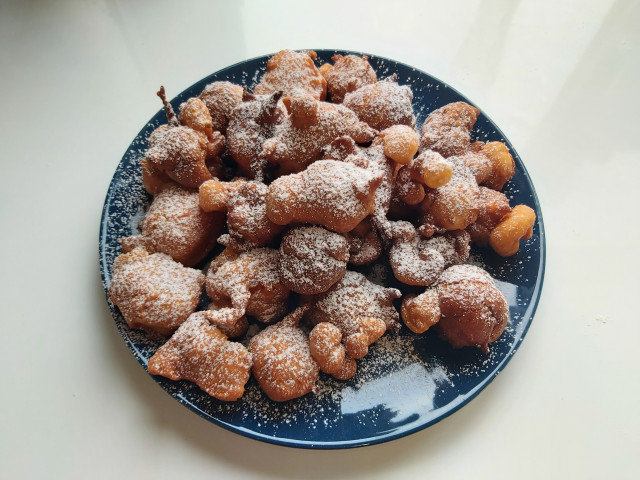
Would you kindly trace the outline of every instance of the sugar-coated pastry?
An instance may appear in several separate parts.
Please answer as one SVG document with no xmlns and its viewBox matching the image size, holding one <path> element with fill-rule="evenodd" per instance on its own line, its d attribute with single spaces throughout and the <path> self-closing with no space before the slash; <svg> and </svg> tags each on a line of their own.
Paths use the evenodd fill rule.
<svg viewBox="0 0 640 480">
<path fill-rule="evenodd" d="M 475 142 L 471 145 L 471 150 L 481 153 L 489 160 L 490 166 L 488 175 L 478 183 L 492 189 L 500 191 L 504 186 L 515 174 L 515 162 L 507 146 L 502 142 L 495 141 L 487 143 Z"/>
<path fill-rule="evenodd" d="M 466 165 L 454 157 L 448 159 L 452 166 L 452 176 L 446 184 L 438 188 L 428 191 L 425 198 L 420 207 L 424 213 L 422 223 L 434 231 L 462 230 L 476 221 L 480 210 L 478 185 L 472 172 Z M 422 233 L 428 236 L 424 228 Z"/>
<path fill-rule="evenodd" d="M 251 338 L 249 347 L 253 361 L 252 371 L 261 388 L 271 400 L 282 402 L 302 396 L 313 391 L 319 376 L 319 367 L 310 352 L 308 337 L 302 329 L 298 327 L 298 323 L 307 307 L 300 307 L 279 322 L 266 328 Z"/>
<path fill-rule="evenodd" d="M 268 187 L 261 182 L 238 179 L 228 182 L 224 182 L 214 179 L 201 184 L 199 191 L 200 208 L 205 211 L 227 212 L 227 221 L 228 233 L 221 237 L 220 243 L 230 246 L 239 251 L 265 246 L 282 230 L 282 226 L 275 224 L 269 220 L 266 214 L 266 195 Z"/>
<path fill-rule="evenodd" d="M 354 55 L 335 55 L 332 57 L 333 65 L 327 64 L 323 65 L 320 70 L 327 82 L 327 88 L 330 95 L 330 100 L 335 103 L 341 103 L 347 93 L 352 92 L 365 85 L 376 83 L 377 77 L 375 72 L 368 62 L 368 57 L 365 55 L 361 57 Z"/>
<path fill-rule="evenodd" d="M 331 375 L 340 380 L 347 380 L 355 375 L 357 369 L 357 365 L 355 359 L 347 355 L 345 348 L 342 342 L 343 335 L 339 327 L 330 322 L 321 322 L 314 326 L 309 335 L 309 342 L 310 352 L 313 358 L 323 372 Z"/>
<path fill-rule="evenodd" d="M 352 111 L 340 105 L 317 101 L 307 97 L 287 97 L 282 100 L 289 114 L 276 127 L 274 136 L 264 142 L 262 150 L 259 156 L 265 158 L 270 162 L 279 166 L 282 173 L 297 172 L 302 170 L 311 163 L 321 157 L 323 148 L 333 140 L 341 136 L 349 136 L 359 143 L 371 142 L 377 132 L 366 124 L 360 121 Z"/>
<path fill-rule="evenodd" d="M 282 239 L 280 247 L 279 266 L 280 278 L 283 284 L 294 292 L 307 295 L 325 292 L 344 276 L 349 258 L 349 246 L 344 236 L 317 226 L 303 226 L 290 230 Z"/>
<path fill-rule="evenodd" d="M 507 197 L 502 193 L 486 187 L 479 187 L 479 194 L 478 198 L 479 206 L 479 213 L 475 222 L 467 227 L 467 231 L 470 233 L 473 243 L 483 247 L 488 245 L 491 232 L 511 210 Z"/>
<path fill-rule="evenodd" d="M 253 181 L 247 181 L 242 184 L 228 202 L 227 225 L 230 245 L 237 250 L 246 250 L 267 245 L 282 231 L 283 227 L 270 221 L 266 214 L 266 195 L 269 189 L 264 183 Z"/>
<path fill-rule="evenodd" d="M 266 70 L 259 83 L 254 90 L 254 94 L 264 95 L 280 91 L 286 96 L 307 96 L 319 100 L 324 100 L 326 96 L 326 81 L 314 64 L 317 55 L 314 51 L 300 52 L 288 50 L 281 50 L 268 60 Z"/>
<path fill-rule="evenodd" d="M 177 185 L 170 185 L 157 194 L 140 225 L 142 234 L 121 239 L 123 250 L 127 252 L 138 246 L 142 246 L 150 253 L 160 252 L 169 255 L 176 261 L 186 266 L 194 266 L 204 258 L 214 246 L 217 238 L 224 226 L 224 215 L 220 213 L 206 212 L 200 209 L 198 193 L 181 187 Z"/>
<path fill-rule="evenodd" d="M 372 263 L 379 258 L 382 252 L 382 245 L 379 237 L 376 231 L 373 227 L 373 217 L 367 217 L 351 231 L 345 234 L 349 249 L 348 263 L 352 265 L 364 265 Z"/>
<path fill-rule="evenodd" d="M 478 109 L 464 102 L 454 102 L 439 108 L 429 114 L 421 129 L 421 150 L 434 150 L 446 158 L 455 155 L 461 155 L 469 150 L 470 142 L 470 134 L 479 114 Z"/>
<path fill-rule="evenodd" d="M 426 193 L 425 187 L 432 188 L 438 188 L 444 185 L 451 179 L 453 168 L 452 163 L 433 150 L 426 150 L 398 171 L 395 184 L 395 193 L 402 201 L 408 205 L 416 205 L 422 202 L 425 197 Z"/>
<path fill-rule="evenodd" d="M 276 126 L 284 117 L 286 112 L 280 101 L 283 92 L 278 91 L 268 95 L 252 95 L 245 92 L 241 103 L 235 107 L 230 116 L 226 134 L 227 145 L 229 152 L 240 168 L 243 174 L 253 177 L 252 164 L 259 160 L 263 147 L 263 143 L 274 135 Z"/>
<path fill-rule="evenodd" d="M 255 317 L 258 321 L 269 324 L 285 313 L 290 290 L 281 283 L 278 269 L 279 261 L 279 254 L 277 250 L 266 248 L 257 248 L 235 256 L 231 248 L 231 254 L 223 252 L 225 262 L 212 262 L 206 281 L 206 291 L 210 298 L 219 305 L 231 305 L 231 311 L 222 312 L 230 316 L 228 323 L 235 323 L 242 315 L 246 314 Z"/>
<path fill-rule="evenodd" d="M 405 284 L 415 286 L 427 286 L 436 281 L 445 268 L 455 264 L 463 263 L 468 259 L 470 248 L 470 235 L 463 230 L 449 232 L 445 234 L 426 238 L 417 233 L 413 225 L 405 221 L 398 221 L 393 224 L 393 243 L 389 253 L 389 263 L 397 279 Z"/>
<path fill-rule="evenodd" d="M 198 98 L 191 98 L 184 102 L 180 105 L 178 118 L 181 124 L 186 126 L 205 135 L 209 140 L 213 140 L 213 126 L 211 116 L 204 102 Z"/>
<path fill-rule="evenodd" d="M 517 205 L 512 209 L 490 233 L 489 243 L 496 253 L 504 257 L 514 255 L 518 252 L 521 239 L 529 239 L 533 234 L 533 228 L 536 217 L 534 210 L 525 205 Z"/>
<path fill-rule="evenodd" d="M 409 164 L 419 149 L 419 138 L 414 128 L 407 125 L 394 125 L 380 132 L 373 144 L 382 143 L 385 156 L 399 164 Z"/>
<path fill-rule="evenodd" d="M 488 345 L 496 340 L 502 335 L 509 319 L 509 309 L 505 298 L 495 285 L 490 275 L 481 268 L 469 264 L 452 266 L 443 273 L 436 284 L 419 296 L 406 298 L 403 303 L 403 321 L 413 331 L 420 334 L 434 324 L 441 337 L 455 347 L 474 346 L 488 352 Z"/>
<path fill-rule="evenodd" d="M 198 97 L 206 106 L 210 114 L 212 125 L 212 129 L 225 134 L 231 113 L 236 106 L 242 102 L 243 96 L 243 88 L 238 85 L 225 81 L 218 81 L 207 85 Z"/>
<path fill-rule="evenodd" d="M 120 310 L 126 322 L 131 328 L 142 329 L 155 334 L 168 336 L 190 316 L 196 309 L 201 296 L 205 278 L 201 271 L 182 266 L 167 255 L 160 253 L 149 254 L 144 248 L 139 247 L 129 252 L 118 256 L 113 265 L 113 272 L 108 293 L 110 299 Z"/>
<path fill-rule="evenodd" d="M 393 76 L 369 85 L 365 85 L 354 91 L 345 95 L 343 105 L 354 111 L 360 120 L 364 121 L 376 130 L 381 131 L 394 125 L 407 125 L 411 127 L 415 127 L 415 118 L 412 106 L 413 93 L 408 86 L 401 86 L 396 82 L 397 77 Z"/>
<path fill-rule="evenodd" d="M 310 303 L 311 307 L 305 315 L 313 324 L 330 323 L 338 327 L 342 336 L 341 341 L 344 346 L 346 355 L 354 359 L 363 358 L 368 352 L 368 347 L 373 343 L 389 329 L 397 331 L 399 327 L 399 316 L 392 304 L 393 300 L 400 297 L 401 293 L 396 289 L 382 287 L 371 282 L 363 275 L 357 272 L 347 271 L 342 279 L 331 288 L 328 292 L 311 297 L 307 297 L 306 301 Z"/>
<path fill-rule="evenodd" d="M 235 401 L 243 395 L 244 387 L 250 376 L 251 362 L 251 355 L 242 344 L 229 341 L 223 333 L 201 316 L 195 314 L 185 321 L 167 342 L 158 349 L 148 362 L 148 373 L 155 375 L 160 375 L 175 381 L 186 380 L 193 382 L 208 394 L 219 400 L 226 401 Z"/>
<path fill-rule="evenodd" d="M 212 312 L 218 312 L 223 309 L 228 308 L 230 304 L 222 305 L 218 304 L 215 302 L 210 302 L 206 310 L 194 313 L 193 315 L 200 314 L 216 327 L 230 339 L 238 339 L 244 337 L 248 329 L 248 321 L 247 317 L 243 315 L 234 322 L 236 323 L 228 323 L 221 321 L 219 315 Z"/>
<path fill-rule="evenodd" d="M 374 142 L 369 148 L 362 148 L 358 147 L 353 139 L 347 136 L 337 138 L 323 149 L 323 158 L 339 160 L 352 164 L 358 167 L 366 169 L 376 176 L 381 176 L 382 180 L 376 189 L 374 201 L 374 211 L 373 213 L 374 223 L 379 223 L 385 219 L 391 202 L 395 172 L 395 166 L 394 162 L 385 156 L 383 146 L 379 143 Z M 359 233 L 364 234 L 368 228 L 363 230 Z"/>
<path fill-rule="evenodd" d="M 382 180 L 382 175 L 376 175 L 369 171 L 349 163 L 332 160 L 321 160 L 311 164 L 305 171 L 280 177 L 270 184 L 266 199 L 266 209 L 269 219 L 276 224 L 283 225 L 293 222 L 314 223 L 339 233 L 348 232 L 374 211 L 374 199 L 376 190 Z"/>
<path fill-rule="evenodd" d="M 237 178 L 230 181 L 222 181 L 215 179 L 208 180 L 199 186 L 199 204 L 201 209 L 206 212 L 226 212 L 231 198 L 236 195 L 239 189 L 247 180 L 243 178 Z"/>
<path fill-rule="evenodd" d="M 149 138 L 149 147 L 143 160 L 147 166 L 147 176 L 156 171 L 158 176 L 162 173 L 186 188 L 198 188 L 200 184 L 214 177 L 208 167 L 212 164 L 214 171 L 218 170 L 219 159 L 217 157 L 224 148 L 225 138 L 218 132 L 213 133 L 209 139 L 206 135 L 187 126 L 180 125 L 170 103 L 166 99 L 163 87 L 158 93 L 164 103 L 169 123 L 160 127 L 153 131 Z"/>
</svg>

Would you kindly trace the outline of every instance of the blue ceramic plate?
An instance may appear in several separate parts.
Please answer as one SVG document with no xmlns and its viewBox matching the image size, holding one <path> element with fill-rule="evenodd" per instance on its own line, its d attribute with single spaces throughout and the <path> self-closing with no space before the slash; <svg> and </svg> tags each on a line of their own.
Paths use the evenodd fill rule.
<svg viewBox="0 0 640 480">
<path fill-rule="evenodd" d="M 465 405 L 492 381 L 510 359 L 522 341 L 531 323 L 540 296 L 544 272 L 545 246 L 542 216 L 534 188 L 523 164 L 513 147 L 493 122 L 482 112 L 473 131 L 473 138 L 486 141 L 499 140 L 507 143 L 516 161 L 516 174 L 504 190 L 513 205 L 523 203 L 535 208 L 537 219 L 532 238 L 523 245 L 517 255 L 504 260 L 488 250 L 472 251 L 473 261 L 483 265 L 493 276 L 510 304 L 510 322 L 506 330 L 487 355 L 474 348 L 454 350 L 431 332 L 421 336 L 414 335 L 405 328 L 397 335 L 387 334 L 372 347 L 368 356 L 359 363 L 359 372 L 349 382 L 340 382 L 322 375 L 319 393 L 281 404 L 271 401 L 263 395 L 253 379 L 248 383 L 245 395 L 236 403 L 222 403 L 208 396 L 193 384 L 154 377 L 161 387 L 180 402 L 211 422 L 243 435 L 281 445 L 308 448 L 345 448 L 379 443 L 402 437 L 432 425 Z M 113 261 L 121 251 L 118 238 L 136 233 L 138 222 L 151 201 L 142 186 L 139 160 L 144 153 L 148 135 L 166 119 L 160 110 L 142 129 L 126 151 L 114 175 L 106 197 L 100 228 L 99 256 L 105 292 L 110 282 Z M 454 101 L 470 101 L 440 80 L 407 65 L 369 54 L 371 64 L 380 78 L 395 73 L 400 84 L 410 85 L 414 94 L 414 105 L 419 127 L 432 110 Z M 239 63 L 208 76 L 181 93 L 172 102 L 175 107 L 190 97 L 198 95 L 206 84 L 224 79 L 251 88 L 256 84 L 265 68 L 268 55 Z M 109 303 L 118 330 L 143 367 L 160 344 L 127 326 L 116 307 Z M 375 281 L 397 286 L 383 265 L 376 265 L 363 270 Z M 318 64 L 326 62 L 336 53 L 353 53 L 341 51 L 318 50 Z"/>
</svg>

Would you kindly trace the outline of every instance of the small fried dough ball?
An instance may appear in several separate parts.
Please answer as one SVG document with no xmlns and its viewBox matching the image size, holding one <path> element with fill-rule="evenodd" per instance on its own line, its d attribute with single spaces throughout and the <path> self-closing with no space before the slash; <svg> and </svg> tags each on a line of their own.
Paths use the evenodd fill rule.
<svg viewBox="0 0 640 480">
<path fill-rule="evenodd" d="M 279 259 L 279 254 L 277 250 L 266 248 L 257 248 L 240 254 L 219 266 L 217 262 L 213 262 L 206 278 L 206 291 L 210 298 L 218 304 L 224 305 L 230 303 L 239 314 L 236 319 L 245 314 L 255 317 L 259 321 L 265 323 L 271 323 L 285 312 L 289 293 L 289 289 L 282 284 L 278 271 Z"/>
<path fill-rule="evenodd" d="M 515 174 L 515 162 L 506 145 L 502 142 L 495 141 L 484 144 L 481 149 L 481 153 L 490 159 L 492 165 L 491 172 L 488 177 L 482 183 L 489 188 L 500 191 L 504 186 Z"/>
<path fill-rule="evenodd" d="M 211 117 L 207 108 L 204 102 L 198 98 L 191 98 L 180 105 L 179 119 L 182 124 L 193 129 L 203 134 L 212 141 L 213 138 L 213 126 Z"/>
<path fill-rule="evenodd" d="M 532 237 L 536 216 L 534 210 L 525 205 L 516 205 L 501 221 L 491 232 L 489 239 L 489 244 L 499 255 L 504 257 L 514 255 L 518 252 L 520 239 L 528 239 Z"/>
<path fill-rule="evenodd" d="M 423 218 L 423 223 L 432 225 L 441 230 L 460 230 L 464 229 L 475 221 L 479 213 L 479 188 L 472 173 L 468 167 L 454 157 L 449 159 L 452 166 L 452 175 L 450 180 L 444 185 L 436 189 L 429 191 L 421 206 L 425 214 Z"/>
<path fill-rule="evenodd" d="M 343 55 L 334 55 L 332 58 L 334 65 L 324 69 L 321 66 L 321 72 L 327 81 L 327 86 L 331 101 L 335 103 L 341 103 L 347 93 L 352 92 L 365 85 L 376 83 L 377 79 L 375 72 L 369 63 L 367 55 L 360 57 L 353 55 L 341 56 Z"/>
<path fill-rule="evenodd" d="M 244 387 L 250 376 L 251 362 L 251 355 L 242 344 L 230 341 L 218 328 L 209 324 L 207 320 L 195 314 L 189 318 L 175 333 L 149 360 L 148 373 L 155 375 L 160 375 L 175 381 L 184 379 L 195 383 L 208 394 L 219 400 L 226 401 L 235 401 L 243 395 Z"/>
<path fill-rule="evenodd" d="M 346 95 L 342 104 L 355 112 L 359 119 L 365 122 L 375 129 L 380 131 L 398 124 L 415 127 L 415 119 L 412 106 L 413 93 L 409 87 L 397 85 L 396 77 L 393 76 L 370 85 L 365 85 Z"/>
<path fill-rule="evenodd" d="M 282 283 L 294 292 L 307 295 L 325 292 L 344 276 L 349 255 L 349 247 L 346 239 L 341 235 L 317 226 L 293 228 L 283 237 L 280 247 L 280 257 L 279 270 Z"/>
<path fill-rule="evenodd" d="M 209 111 L 212 123 L 212 129 L 219 131 L 224 134 L 226 131 L 230 116 L 234 108 L 242 102 L 243 94 L 243 89 L 238 85 L 225 81 L 218 81 L 207 85 L 198 97 L 205 105 Z"/>
<path fill-rule="evenodd" d="M 440 320 L 441 315 L 437 289 L 432 288 L 417 296 L 412 294 L 404 297 L 401 306 L 401 316 L 405 324 L 412 332 L 420 334 L 426 331 Z"/>
<path fill-rule="evenodd" d="M 464 102 L 455 102 L 446 105 L 430 113 L 423 125 L 421 131 L 421 150 L 434 150 L 446 158 L 451 156 L 463 154 L 469 150 L 471 132 L 479 114 L 478 109 Z"/>
<path fill-rule="evenodd" d="M 253 373 L 261 388 L 271 400 L 282 402 L 302 396 L 314 390 L 319 374 L 318 366 L 310 353 L 309 342 L 307 337 L 303 330 L 298 327 L 298 323 L 307 307 L 300 307 L 276 324 L 267 327 L 251 339 L 249 348 L 253 359 Z"/>
<path fill-rule="evenodd" d="M 280 90 L 286 96 L 309 96 L 318 100 L 324 100 L 326 96 L 326 81 L 314 64 L 317 55 L 314 51 L 300 52 L 288 50 L 281 50 L 268 60 L 266 70 L 259 83 L 254 90 L 254 94 L 270 94 Z"/>
<path fill-rule="evenodd" d="M 143 246 L 148 252 L 153 253 L 157 252 L 164 253 L 186 266 L 193 266 L 200 262 L 215 245 L 216 239 L 224 226 L 224 215 L 219 213 L 208 213 L 201 210 L 199 206 L 198 193 L 188 190 L 176 185 L 172 185 L 166 188 L 156 195 L 141 224 L 141 235 L 121 239 L 124 252 L 129 251 L 138 246 Z"/>
<path fill-rule="evenodd" d="M 315 162 L 302 172 L 280 177 L 270 184 L 266 199 L 266 209 L 268 218 L 276 224 L 283 225 L 293 222 L 311 223 L 321 225 L 340 234 L 350 231 L 367 216 L 374 212 L 375 193 L 382 180 L 382 175 L 376 175 L 369 171 L 349 163 L 332 160 L 321 160 Z"/>
<path fill-rule="evenodd" d="M 417 152 L 419 147 L 419 138 L 414 129 L 406 125 L 394 125 L 382 131 L 375 140 L 374 144 L 380 142 L 383 144 L 385 156 L 399 164 L 409 164 Z"/>
<path fill-rule="evenodd" d="M 347 380 L 355 375 L 357 368 L 356 360 L 348 356 L 342 343 L 342 334 L 340 329 L 334 324 L 327 322 L 320 322 L 310 331 L 309 340 L 310 353 L 319 366 L 321 371 L 331 375 L 340 380 Z"/>
<path fill-rule="evenodd" d="M 441 317 L 436 327 L 441 337 L 448 341 L 455 348 L 466 346 L 476 346 L 488 353 L 488 344 L 493 342 L 499 338 L 503 332 L 509 319 L 509 309 L 505 298 L 495 285 L 490 275 L 485 271 L 478 267 L 470 265 L 456 265 L 445 271 L 439 280 L 437 285 Z"/>
<path fill-rule="evenodd" d="M 189 317 L 196 309 L 201 296 L 204 280 L 204 276 L 200 271 L 185 267 L 174 261 L 167 255 L 160 253 L 149 254 L 144 248 L 139 247 L 129 252 L 118 256 L 113 265 L 113 273 L 108 293 L 110 299 L 120 310 L 130 328 L 141 329 L 164 336 L 169 335 Z"/>
</svg>

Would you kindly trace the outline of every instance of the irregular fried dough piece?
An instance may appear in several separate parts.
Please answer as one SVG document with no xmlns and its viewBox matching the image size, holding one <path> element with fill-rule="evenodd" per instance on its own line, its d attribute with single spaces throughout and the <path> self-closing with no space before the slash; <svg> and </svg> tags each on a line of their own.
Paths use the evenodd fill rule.
<svg viewBox="0 0 640 480">
<path fill-rule="evenodd" d="M 224 227 L 224 215 L 220 213 L 208 213 L 201 210 L 199 206 L 198 193 L 188 190 L 176 185 L 172 185 L 160 192 L 154 199 L 141 224 L 141 235 L 134 236 L 121 239 L 123 250 L 127 252 L 138 246 L 142 246 L 150 253 L 160 252 L 166 254 L 186 266 L 194 266 L 203 259 L 216 243 L 216 239 Z"/>
<path fill-rule="evenodd" d="M 205 135 L 209 140 L 213 140 L 213 126 L 211 117 L 207 108 L 204 102 L 198 98 L 191 98 L 184 102 L 180 106 L 179 120 L 182 124 Z"/>
<path fill-rule="evenodd" d="M 219 131 L 224 134 L 226 131 L 232 111 L 236 106 L 242 102 L 243 96 L 243 87 L 226 81 L 218 81 L 207 85 L 198 97 L 203 102 L 209 111 L 212 123 L 212 129 Z"/>
<path fill-rule="evenodd" d="M 344 277 L 327 292 L 313 297 L 307 297 L 305 301 L 311 304 L 311 308 L 305 316 L 316 325 L 325 322 L 333 324 L 340 330 L 346 355 L 355 359 L 364 357 L 368 352 L 368 347 L 384 334 L 387 329 L 399 330 L 398 313 L 392 304 L 393 300 L 401 295 L 399 290 L 391 288 L 384 288 L 369 281 L 362 274 L 351 271 L 347 271 Z"/>
<path fill-rule="evenodd" d="M 239 189 L 247 180 L 243 178 L 238 178 L 227 182 L 214 179 L 204 182 L 199 188 L 199 204 L 201 209 L 206 212 L 226 212 L 231 198 L 236 195 Z"/>
<path fill-rule="evenodd" d="M 108 293 L 110 299 L 120 310 L 125 320 L 130 327 L 165 336 L 170 334 L 187 319 L 196 309 L 201 296 L 204 280 L 204 276 L 200 271 L 185 267 L 174 261 L 167 255 L 160 253 L 150 254 L 140 247 L 118 256 L 113 265 L 113 273 Z"/>
<path fill-rule="evenodd" d="M 293 222 L 314 223 L 339 233 L 349 232 L 374 210 L 375 193 L 382 180 L 382 175 L 375 175 L 369 171 L 349 163 L 332 160 L 321 160 L 312 164 L 302 172 L 280 177 L 270 184 L 266 199 L 267 215 L 272 222 L 283 225 Z"/>
<path fill-rule="evenodd" d="M 229 238 L 225 245 L 230 246 L 239 251 L 243 251 L 268 245 L 284 228 L 270 221 L 266 213 L 266 196 L 269 188 L 263 183 L 254 181 L 248 181 L 242 183 L 228 202 L 227 224 Z"/>
<path fill-rule="evenodd" d="M 515 162 L 509 151 L 508 147 L 502 142 L 496 141 L 485 143 L 481 142 L 474 142 L 471 146 L 471 150 L 479 153 L 483 155 L 489 160 L 490 166 L 489 172 L 485 179 L 478 180 L 478 183 L 492 189 L 500 191 L 504 186 L 515 174 Z"/>
<path fill-rule="evenodd" d="M 479 213 L 475 222 L 467 227 L 467 231 L 470 233 L 472 241 L 477 245 L 482 246 L 487 246 L 489 242 L 490 233 L 511 210 L 507 197 L 503 193 L 484 187 L 479 187 L 479 195 L 478 199 L 479 205 Z"/>
<path fill-rule="evenodd" d="M 326 81 L 314 64 L 317 55 L 314 51 L 298 52 L 287 50 L 281 50 L 268 60 L 266 70 L 258 85 L 254 88 L 254 94 L 269 94 L 279 91 L 283 92 L 285 96 L 308 96 L 317 100 L 324 100 L 326 96 Z"/>
<path fill-rule="evenodd" d="M 286 311 L 289 289 L 282 284 L 278 271 L 279 259 L 279 254 L 277 250 L 266 248 L 257 248 L 240 254 L 235 258 L 231 255 L 229 260 L 219 265 L 219 262 L 213 262 L 208 273 L 206 281 L 206 291 L 210 298 L 215 302 L 222 305 L 231 304 L 233 312 L 229 312 L 231 318 L 226 322 L 233 324 L 245 313 L 264 323 L 271 323 Z"/>
<path fill-rule="evenodd" d="M 352 265 L 364 265 L 369 264 L 378 259 L 382 252 L 382 245 L 380 239 L 373 227 L 372 217 L 368 217 L 359 224 L 351 231 L 345 234 L 349 247 L 349 254 L 348 263 Z"/>
<path fill-rule="evenodd" d="M 355 112 L 359 119 L 365 122 L 375 129 L 381 131 L 394 125 L 407 125 L 411 127 L 415 127 L 415 118 L 412 106 L 413 93 L 409 87 L 398 85 L 395 75 L 370 85 L 365 85 L 346 95 L 342 104 Z"/>
<path fill-rule="evenodd" d="M 395 171 L 395 166 L 394 162 L 385 156 L 383 146 L 379 143 L 374 142 L 369 148 L 363 149 L 359 148 L 353 139 L 347 136 L 337 138 L 323 149 L 325 159 L 331 159 L 340 160 L 368 170 L 373 174 L 377 176 L 382 176 L 382 180 L 375 193 L 373 218 L 378 222 L 384 221 L 390 205 L 393 188 Z M 358 236 L 361 236 L 369 230 L 363 228 Z"/>
<path fill-rule="evenodd" d="M 518 252 L 521 239 L 529 239 L 533 234 L 533 229 L 536 217 L 534 210 L 525 205 L 516 205 L 501 221 L 490 233 L 489 243 L 496 253 L 504 257 L 514 255 Z"/>
<path fill-rule="evenodd" d="M 443 235 L 426 238 L 418 234 L 413 226 L 408 222 L 400 221 L 394 223 L 393 232 L 393 244 L 389 252 L 389 263 L 397 279 L 405 284 L 415 286 L 427 286 L 436 281 L 444 269 L 452 265 L 462 263 L 468 259 L 470 238 L 469 234 L 464 230 L 448 232 Z"/>
<path fill-rule="evenodd" d="M 243 96 L 243 102 L 236 106 L 230 117 L 226 133 L 229 152 L 236 161 L 244 174 L 249 176 L 253 176 L 251 165 L 258 160 L 263 147 L 263 143 L 274 135 L 276 125 L 284 118 L 286 111 L 279 101 L 282 96 L 282 92 L 276 92 L 266 96 L 255 96 L 245 92 Z"/>
<path fill-rule="evenodd" d="M 325 102 L 319 102 L 307 97 L 297 97 L 293 98 L 285 97 L 283 102 L 287 109 L 289 114 L 276 128 L 274 137 L 265 141 L 260 156 L 265 158 L 270 162 L 280 166 L 280 171 L 284 173 L 301 171 L 314 161 L 321 157 L 323 147 L 339 136 L 349 136 L 359 143 L 371 142 L 377 132 L 364 123 L 359 121 L 355 114 L 345 107 Z"/>
<path fill-rule="evenodd" d="M 248 321 L 246 316 L 242 316 L 232 325 L 221 322 L 219 323 L 215 323 L 218 318 L 216 314 L 211 315 L 207 314 L 207 311 L 211 311 L 216 312 L 224 308 L 230 307 L 230 303 L 228 304 L 222 305 L 215 302 L 210 302 L 204 315 L 207 320 L 215 326 L 230 339 L 236 339 L 244 337 L 248 329 Z"/>
<path fill-rule="evenodd" d="M 224 136 L 217 132 L 213 133 L 210 139 L 204 134 L 189 127 L 180 125 L 170 104 L 166 99 L 163 87 L 158 93 L 164 103 L 169 123 L 160 127 L 153 131 L 149 138 L 149 147 L 143 160 L 147 170 L 147 176 L 154 174 L 158 175 L 162 173 L 186 188 L 196 188 L 205 181 L 213 178 L 209 165 L 216 171 L 219 160 L 216 156 L 224 149 L 225 141 Z"/>
<path fill-rule="evenodd" d="M 282 283 L 296 293 L 309 295 L 325 292 L 344 276 L 349 255 L 349 247 L 346 239 L 341 235 L 317 226 L 293 228 L 283 237 L 280 247 L 280 259 L 279 270 Z"/>
<path fill-rule="evenodd" d="M 347 93 L 352 92 L 365 85 L 376 83 L 377 79 L 375 72 L 369 63 L 366 55 L 360 57 L 353 55 L 341 56 L 343 55 L 334 55 L 332 58 L 334 65 L 324 69 L 327 71 L 322 72 L 327 82 L 327 88 L 332 102 L 337 103 L 341 103 Z"/>
<path fill-rule="evenodd" d="M 201 316 L 193 315 L 178 329 L 168 342 L 161 346 L 149 360 L 148 373 L 155 375 L 160 375 L 175 381 L 184 379 L 195 383 L 208 394 L 221 401 L 235 401 L 243 395 L 244 387 L 250 376 L 251 362 L 251 355 L 242 344 L 229 341 L 223 333 Z"/>
<path fill-rule="evenodd" d="M 431 227 L 433 231 L 461 230 L 474 223 L 478 216 L 480 210 L 479 197 L 479 189 L 475 178 L 469 168 L 455 157 L 451 157 L 447 160 L 452 164 L 452 176 L 448 183 L 436 189 L 428 191 L 425 200 L 421 203 L 421 208 L 424 213 L 422 223 L 427 226 Z M 428 235 L 426 229 L 421 229 L 422 234 Z"/>
<path fill-rule="evenodd" d="M 455 102 L 446 105 L 430 113 L 423 125 L 421 131 L 421 150 L 434 150 L 446 158 L 455 155 L 461 155 L 469 150 L 470 140 L 470 133 L 474 126 L 479 113 L 478 109 L 464 102 Z"/>
<path fill-rule="evenodd" d="M 342 380 L 347 380 L 355 375 L 357 368 L 356 360 L 347 355 L 342 340 L 343 335 L 337 326 L 328 322 L 321 322 L 316 325 L 309 334 L 309 345 L 311 355 L 323 372 L 332 375 L 336 378 Z"/>
<path fill-rule="evenodd" d="M 402 201 L 408 205 L 416 205 L 424 200 L 426 192 L 425 187 L 432 188 L 438 188 L 446 184 L 451 178 L 453 170 L 451 162 L 447 160 L 435 151 L 428 150 L 423 152 L 416 158 L 412 160 L 398 171 L 395 186 L 395 193 Z"/>
<path fill-rule="evenodd" d="M 298 323 L 307 307 L 300 307 L 276 324 L 267 327 L 251 339 L 249 348 L 251 352 L 253 361 L 253 373 L 260 386 L 270 399 L 276 401 L 285 401 L 302 396 L 314 390 L 319 374 L 318 366 L 311 355 L 307 335 L 298 327 Z"/>
</svg>

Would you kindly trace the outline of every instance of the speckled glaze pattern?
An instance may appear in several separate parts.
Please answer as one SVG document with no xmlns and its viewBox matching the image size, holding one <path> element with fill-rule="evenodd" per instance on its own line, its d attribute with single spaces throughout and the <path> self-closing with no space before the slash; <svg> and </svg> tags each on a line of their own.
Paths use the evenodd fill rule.
<svg viewBox="0 0 640 480">
<path fill-rule="evenodd" d="M 494 278 L 509 303 L 510 319 L 507 329 L 487 355 L 475 348 L 453 349 L 431 332 L 418 336 L 403 328 L 399 334 L 388 333 L 371 347 L 369 356 L 360 361 L 357 376 L 346 382 L 340 382 L 322 374 L 318 393 L 281 404 L 269 400 L 260 390 L 254 379 L 249 380 L 245 396 L 235 403 L 218 402 L 189 382 L 175 382 L 159 377 L 153 377 L 169 394 L 207 420 L 235 432 L 260 440 L 287 446 L 309 448 L 342 448 L 368 445 L 396 439 L 428 427 L 456 411 L 476 396 L 503 369 L 517 349 L 531 324 L 539 299 L 543 282 L 545 258 L 545 240 L 541 210 L 533 185 L 517 152 L 493 122 L 482 112 L 472 133 L 472 138 L 486 141 L 499 140 L 507 144 L 516 160 L 516 174 L 503 190 L 513 205 L 522 203 L 533 207 L 537 216 L 533 237 L 524 244 L 515 256 L 503 260 L 489 249 L 473 249 L 471 262 L 484 266 Z M 158 111 L 133 140 L 117 168 L 107 193 L 100 225 L 99 258 L 105 293 L 110 282 L 113 261 L 121 251 L 119 238 L 138 232 L 138 223 L 151 199 L 142 186 L 139 162 L 145 151 L 149 134 L 159 125 L 166 122 L 163 111 Z M 413 102 L 419 128 L 430 111 L 453 101 L 470 101 L 440 80 L 402 63 L 368 54 L 379 79 L 395 73 L 400 84 L 411 86 L 414 96 Z M 252 88 L 259 80 L 269 56 L 263 56 L 230 66 L 199 81 L 172 100 L 174 108 L 190 97 L 197 96 L 209 82 L 226 80 Z M 161 342 L 148 339 L 143 333 L 130 329 L 115 306 L 107 300 L 118 331 L 144 368 Z M 417 291 L 397 283 L 386 266 L 375 264 L 357 269 L 376 282 L 399 288 L 405 293 Z M 318 50 L 317 65 L 329 61 L 332 55 L 354 53 L 334 50 Z"/>
</svg>

